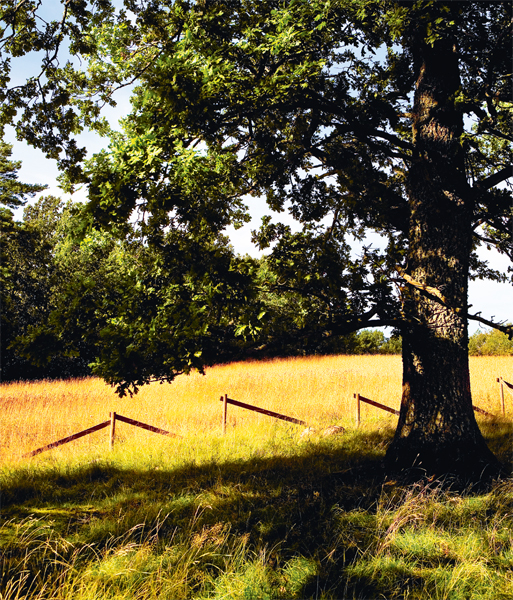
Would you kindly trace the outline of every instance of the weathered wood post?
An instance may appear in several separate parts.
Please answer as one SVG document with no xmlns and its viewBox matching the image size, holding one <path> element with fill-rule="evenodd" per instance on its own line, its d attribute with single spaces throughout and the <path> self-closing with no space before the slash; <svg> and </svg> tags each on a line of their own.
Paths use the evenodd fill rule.
<svg viewBox="0 0 513 600">
<path fill-rule="evenodd" d="M 357 426 L 361 425 L 360 424 L 361 414 L 361 407 L 360 396 L 359 392 L 357 395 L 355 392 L 354 397 L 357 400 L 356 413 Z"/>
<path fill-rule="evenodd" d="M 116 416 L 116 412 L 111 412 L 109 413 L 110 419 L 110 427 L 109 446 L 111 451 L 113 450 L 115 437 L 115 428 Z"/>
<path fill-rule="evenodd" d="M 501 407 L 502 409 L 502 415 L 505 416 L 505 408 L 504 389 L 503 379 L 504 378 L 500 377 L 496 379 L 499 384 L 500 382 Z"/>
<path fill-rule="evenodd" d="M 228 398 L 226 393 L 224 396 L 225 397 L 221 397 L 221 401 L 223 401 L 223 420 L 222 424 L 223 430 L 223 435 L 227 434 L 226 433 L 227 413 L 227 409 L 228 401 L 227 403 Z"/>
</svg>

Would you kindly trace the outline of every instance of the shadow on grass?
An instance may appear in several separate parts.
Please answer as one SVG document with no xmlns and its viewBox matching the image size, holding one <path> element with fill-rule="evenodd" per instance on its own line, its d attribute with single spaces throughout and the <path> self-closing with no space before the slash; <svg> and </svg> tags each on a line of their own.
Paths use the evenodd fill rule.
<svg viewBox="0 0 513 600">
<path fill-rule="evenodd" d="M 513 424 L 510 420 L 506 421 L 504 418 L 496 417 L 497 418 L 483 419 L 479 424 L 481 430 L 490 448 L 504 466 L 504 469 L 510 477 L 513 472 Z"/>
<path fill-rule="evenodd" d="M 4 478 L 1 493 L 1 518 L 19 521 L 30 518 L 50 524 L 53 531 L 73 543 L 102 548 L 121 538 L 125 545 L 132 534 L 141 537 L 141 528 L 152 532 L 158 523 L 158 537 L 163 548 L 178 542 L 177 532 L 189 531 L 188 543 L 221 525 L 228 527 L 231 537 L 247 540 L 250 555 L 265 562 L 265 571 L 279 570 L 282 578 L 273 589 L 271 577 L 267 596 L 251 595 L 247 597 L 297 598 L 373 598 L 389 588 L 381 579 L 386 569 L 399 597 L 402 587 L 415 584 L 410 568 L 397 561 L 368 572 L 355 570 L 355 560 L 379 545 L 379 526 L 376 515 L 385 500 L 392 506 L 404 504 L 405 490 L 385 480 L 382 461 L 393 431 L 363 432 L 300 444 L 293 456 L 272 455 L 241 460 L 212 461 L 203 465 L 185 464 L 172 469 L 145 469 L 121 468 L 108 461 L 66 469 L 22 466 Z M 513 430 L 511 424 L 497 421 L 482 426 L 489 444 L 511 470 L 511 445 Z M 302 571 L 298 586 L 293 592 L 282 582 L 294 577 L 294 569 Z"/>
</svg>

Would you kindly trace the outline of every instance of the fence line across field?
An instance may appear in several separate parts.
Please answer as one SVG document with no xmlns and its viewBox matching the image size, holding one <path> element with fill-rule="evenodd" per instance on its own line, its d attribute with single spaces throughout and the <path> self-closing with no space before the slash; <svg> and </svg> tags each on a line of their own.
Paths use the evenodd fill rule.
<svg viewBox="0 0 513 600">
<path fill-rule="evenodd" d="M 23 455 L 23 458 L 29 458 L 37 455 L 45 451 L 50 450 L 110 426 L 109 441 L 109 446 L 112 451 L 114 446 L 116 425 L 116 421 L 120 421 L 155 433 L 168 436 L 181 438 L 182 436 L 124 416 L 111 411 L 109 414 L 109 420 L 101 423 L 57 441 L 51 443 L 35 450 L 27 454 Z"/>
<path fill-rule="evenodd" d="M 222 395 L 219 401 L 223 402 L 223 418 L 222 422 L 223 434 L 226 434 L 227 412 L 228 404 L 263 414 L 274 418 L 283 420 L 300 425 L 306 425 L 306 422 L 301 420 L 278 413 L 252 405 L 241 402 L 230 398 L 229 399 L 226 393 L 223 397 Z"/>
<path fill-rule="evenodd" d="M 115 439 L 116 421 L 120 421 L 146 430 L 155 433 L 168 436 L 181 438 L 182 436 L 110 411 L 108 420 L 39 448 L 22 456 L 28 458 L 60 446 L 110 426 L 109 447 L 113 449 Z M 226 434 L 227 414 L 228 404 L 296 424 L 301 425 L 308 425 L 305 421 L 232 399 L 226 394 L 219 399 L 223 404 L 223 417 L 222 424 L 223 434 Z M 358 393 L 352 394 L 356 401 L 356 419 L 358 426 L 361 421 L 361 403 L 363 402 L 396 415 L 399 415 L 399 411 L 363 396 Z M 504 386 L 513 395 L 513 384 L 504 380 L 501 376 L 496 379 L 500 386 L 502 415 L 505 416 Z M 479 407 L 473 406 L 474 411 L 489 417 L 495 416 Z"/>
</svg>

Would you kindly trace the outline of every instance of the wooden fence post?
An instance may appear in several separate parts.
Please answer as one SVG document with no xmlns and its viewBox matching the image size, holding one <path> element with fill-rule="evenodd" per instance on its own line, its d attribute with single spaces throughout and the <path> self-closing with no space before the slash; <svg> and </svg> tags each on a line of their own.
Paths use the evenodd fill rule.
<svg viewBox="0 0 513 600">
<path fill-rule="evenodd" d="M 505 416 L 505 405 L 504 392 L 503 379 L 504 378 L 500 377 L 496 379 L 499 384 L 500 382 L 501 407 L 502 409 L 502 415 Z"/>
<path fill-rule="evenodd" d="M 223 424 L 222 422 L 223 428 L 223 435 L 227 434 L 226 433 L 227 413 L 227 409 L 228 401 L 227 403 L 228 397 L 226 393 L 223 398 L 222 396 L 221 399 L 223 402 Z"/>
<path fill-rule="evenodd" d="M 354 397 L 357 401 L 356 414 L 357 426 L 361 425 L 360 424 L 361 412 L 360 394 L 358 393 L 357 395 L 355 392 Z"/>
<path fill-rule="evenodd" d="M 115 437 L 115 428 L 116 416 L 116 412 L 111 412 L 109 413 L 110 419 L 110 431 L 109 446 L 111 451 L 113 450 Z"/>
</svg>

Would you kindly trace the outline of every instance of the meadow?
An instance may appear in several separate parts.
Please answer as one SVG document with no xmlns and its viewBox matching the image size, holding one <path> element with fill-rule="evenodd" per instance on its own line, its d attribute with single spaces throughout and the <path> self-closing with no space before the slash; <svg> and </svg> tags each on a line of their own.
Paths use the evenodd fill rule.
<svg viewBox="0 0 513 600">
<path fill-rule="evenodd" d="M 63 600 L 221 598 L 362 598 L 513 598 L 513 478 L 506 478 L 487 490 L 450 491 L 436 482 L 406 486 L 383 479 L 381 462 L 398 417 L 363 404 L 361 426 L 356 428 L 354 392 L 394 408 L 400 407 L 401 363 L 397 356 L 333 356 L 290 359 L 223 365 L 211 369 L 204 375 L 181 376 L 171 384 L 146 386 L 135 397 L 118 398 L 109 386 L 97 379 L 4 384 L 0 385 L 0 490 L 1 600 Z M 513 357 L 474 357 L 470 360 L 473 404 L 497 416 L 477 418 L 491 448 L 511 470 L 513 398 L 506 391 L 506 416 L 502 416 L 497 376 L 513 380 Z M 180 438 L 164 437 L 118 422 L 114 449 L 109 451 L 108 428 L 30 459 L 22 457 L 32 450 L 108 419 L 110 410 L 178 434 Z M 303 420 L 316 431 L 301 438 L 304 428 L 229 405 L 227 434 L 222 436 L 222 394 Z M 346 428 L 344 433 L 323 438 L 322 431 L 334 424 Z"/>
</svg>

